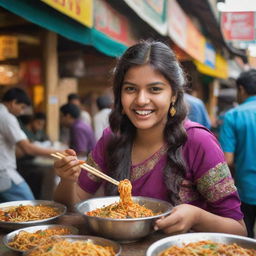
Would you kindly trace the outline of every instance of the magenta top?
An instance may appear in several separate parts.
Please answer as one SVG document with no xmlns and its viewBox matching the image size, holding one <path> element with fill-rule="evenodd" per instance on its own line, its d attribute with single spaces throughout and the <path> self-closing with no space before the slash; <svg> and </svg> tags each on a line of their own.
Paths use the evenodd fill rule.
<svg viewBox="0 0 256 256">
<path fill-rule="evenodd" d="M 182 181 L 182 185 L 179 192 L 180 203 L 186 203 L 194 205 L 213 213 L 222 216 L 232 218 L 236 220 L 241 220 L 243 215 L 240 209 L 240 200 L 228 167 L 224 159 L 224 155 L 216 138 L 211 132 L 199 124 L 186 120 L 184 123 L 188 138 L 183 148 L 183 153 L 184 159 L 187 165 L 187 169 L 185 177 Z M 164 200 L 168 202 L 168 190 L 165 184 L 163 171 L 167 161 L 166 146 L 165 145 L 142 163 L 131 166 L 131 170 L 132 196 L 145 196 Z M 104 152 L 111 134 L 111 130 L 107 128 L 91 153 L 87 163 L 107 174 L 106 164 L 104 156 Z M 81 172 L 78 183 L 83 190 L 93 195 L 104 181 L 86 172 Z"/>
</svg>

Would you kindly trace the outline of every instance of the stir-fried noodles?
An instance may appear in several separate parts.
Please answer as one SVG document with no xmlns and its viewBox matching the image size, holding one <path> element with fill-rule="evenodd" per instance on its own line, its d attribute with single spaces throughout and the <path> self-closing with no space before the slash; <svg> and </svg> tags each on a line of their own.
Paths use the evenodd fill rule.
<svg viewBox="0 0 256 256">
<path fill-rule="evenodd" d="M 46 240 L 36 248 L 31 251 L 28 255 L 29 256 L 68 256 L 72 255 L 81 256 L 115 256 L 115 253 L 113 248 L 109 246 L 103 246 L 92 243 L 94 242 L 88 241 L 70 241 L 63 239 L 58 238 L 52 239 L 53 238 Z"/>
<path fill-rule="evenodd" d="M 50 206 L 44 205 L 38 205 L 32 206 L 34 205 L 21 205 L 19 206 L 9 207 L 6 209 L 0 209 L 0 221 L 13 222 L 23 222 L 39 220 L 50 218 L 59 215 L 59 211 L 55 208 Z"/>
<path fill-rule="evenodd" d="M 218 243 L 211 241 L 200 241 L 198 242 L 190 243 L 181 248 L 177 246 L 173 246 L 165 250 L 158 255 L 161 256 L 189 256 L 193 255 L 194 256 L 255 256 L 256 254 L 256 250 L 254 249 L 246 249 L 234 243 L 232 244 L 226 244 Z"/>
<path fill-rule="evenodd" d="M 20 231 L 13 239 L 12 241 L 8 243 L 9 246 L 19 250 L 25 251 L 37 246 L 40 243 L 45 239 L 50 237 L 54 235 L 69 235 L 72 233 L 70 229 L 66 227 L 51 227 L 53 228 L 48 228 L 44 230 L 39 230 L 35 232 Z"/>
<path fill-rule="evenodd" d="M 133 202 L 131 194 L 132 189 L 132 185 L 128 179 L 126 179 L 119 182 L 118 190 L 120 194 L 120 202 L 111 204 L 111 205 L 91 211 L 86 213 L 88 216 L 96 216 L 101 217 L 116 218 L 120 219 L 129 218 L 136 218 L 153 216 L 158 214 L 160 213 L 153 213 L 152 210 L 145 208 L 145 207 Z"/>
</svg>

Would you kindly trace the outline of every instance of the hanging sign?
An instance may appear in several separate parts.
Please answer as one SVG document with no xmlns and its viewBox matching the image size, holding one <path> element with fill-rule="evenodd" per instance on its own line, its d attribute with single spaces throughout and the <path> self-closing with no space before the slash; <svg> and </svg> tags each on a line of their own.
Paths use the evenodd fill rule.
<svg viewBox="0 0 256 256">
<path fill-rule="evenodd" d="M 10 58 L 17 58 L 18 56 L 18 41 L 17 37 L 13 36 L 0 36 L 0 60 L 4 60 Z"/>
<path fill-rule="evenodd" d="M 133 37 L 130 27 L 128 19 L 124 16 L 120 14 L 107 3 L 107 1 L 103 0 L 95 0 L 94 3 L 94 25 L 95 29 L 103 33 L 111 38 L 120 42 L 123 43 L 128 46 L 133 44 L 135 43 L 135 39 Z"/>
<path fill-rule="evenodd" d="M 185 13 L 181 8 L 176 1 L 173 0 L 168 2 L 168 33 L 169 35 L 176 44 L 182 49 L 186 51 L 187 46 L 188 20 L 188 19 Z"/>
<path fill-rule="evenodd" d="M 205 64 L 212 68 L 215 68 L 216 57 L 216 53 L 214 48 L 212 44 L 210 42 L 206 42 L 205 47 L 205 57 L 204 64 Z"/>
<path fill-rule="evenodd" d="M 201 61 L 199 62 L 204 63 L 205 57 L 205 46 L 206 40 L 205 38 L 200 32 L 190 19 L 188 19 L 187 36 L 186 52 L 190 55 L 195 59 Z"/>
<path fill-rule="evenodd" d="M 235 40 L 248 41 L 253 41 L 255 38 L 255 25 L 254 12 L 223 12 L 221 15 L 221 24 L 222 32 L 224 36 L 225 39 L 229 41 Z"/>
<path fill-rule="evenodd" d="M 145 21 L 158 32 L 163 35 L 167 35 L 167 21 L 166 12 L 167 4 L 167 0 L 124 0 L 130 8 L 134 10 L 140 18 L 141 18 Z"/>
<path fill-rule="evenodd" d="M 40 1 L 44 2 L 53 8 L 72 18 L 80 23 L 87 26 L 88 27 L 92 27 L 93 25 L 93 1 L 91 0 L 42 0 Z"/>
</svg>

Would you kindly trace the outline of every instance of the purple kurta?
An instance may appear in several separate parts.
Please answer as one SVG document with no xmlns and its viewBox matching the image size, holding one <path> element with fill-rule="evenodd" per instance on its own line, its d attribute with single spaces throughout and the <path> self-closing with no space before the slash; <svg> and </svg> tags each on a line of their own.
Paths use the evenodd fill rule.
<svg viewBox="0 0 256 256">
<path fill-rule="evenodd" d="M 201 208 L 218 215 L 232 218 L 240 221 L 243 217 L 240 208 L 240 201 L 232 178 L 228 167 L 224 159 L 224 155 L 217 140 L 212 133 L 202 126 L 196 123 L 186 120 L 184 124 L 188 137 L 187 141 L 183 147 L 183 153 L 184 159 L 187 165 L 187 171 L 185 177 L 182 181 L 182 185 L 179 192 L 180 203 L 187 203 L 195 205 Z M 150 157 L 141 163 L 136 165 L 132 165 L 131 170 L 132 196 L 144 196 L 156 198 L 168 201 L 168 190 L 165 184 L 163 171 L 167 161 L 166 146 L 164 146 Z M 89 164 L 94 166 L 103 172 L 107 173 L 104 156 L 104 152 L 111 134 L 110 129 L 105 129 L 103 135 L 92 152 L 88 160 Z M 105 182 L 86 172 L 81 172 L 79 179 L 79 184 L 82 189 L 89 193 L 94 194 L 102 183 Z"/>
</svg>

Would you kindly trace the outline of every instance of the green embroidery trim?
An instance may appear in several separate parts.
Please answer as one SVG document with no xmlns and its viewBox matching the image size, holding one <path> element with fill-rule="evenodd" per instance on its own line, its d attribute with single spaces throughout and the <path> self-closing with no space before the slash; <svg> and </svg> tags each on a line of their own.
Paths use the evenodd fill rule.
<svg viewBox="0 0 256 256">
<path fill-rule="evenodd" d="M 167 147 L 165 144 L 159 151 L 154 154 L 144 163 L 136 167 L 132 168 L 131 175 L 131 181 L 133 181 L 141 177 L 148 172 L 149 172 L 153 169 L 160 159 L 167 151 Z"/>
<path fill-rule="evenodd" d="M 200 178 L 196 181 L 198 191 L 210 202 L 214 202 L 236 191 L 236 188 L 229 169 L 227 164 L 225 163 L 220 163 L 215 167 L 211 169 L 207 172 Z"/>
</svg>

